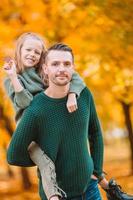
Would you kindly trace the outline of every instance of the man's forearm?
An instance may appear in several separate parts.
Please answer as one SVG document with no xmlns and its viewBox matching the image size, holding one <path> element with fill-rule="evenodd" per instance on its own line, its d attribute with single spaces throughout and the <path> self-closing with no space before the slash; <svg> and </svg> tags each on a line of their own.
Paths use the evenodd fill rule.
<svg viewBox="0 0 133 200">
<path fill-rule="evenodd" d="M 101 176 L 103 171 L 103 154 L 104 150 L 103 141 L 102 135 L 99 134 L 99 135 L 93 138 L 90 142 L 91 143 L 90 146 L 91 157 L 92 157 L 94 165 L 94 175 L 99 176 Z"/>
<path fill-rule="evenodd" d="M 7 152 L 7 159 L 8 163 L 12 165 L 23 166 L 27 167 L 28 166 L 32 166 L 34 165 L 30 158 L 29 154 L 28 149 L 29 144 L 33 141 L 35 141 L 36 135 L 36 134 L 38 131 L 36 127 L 37 127 L 37 123 L 36 119 L 30 110 L 28 110 L 30 109 L 26 110 L 23 116 L 18 125 L 16 130 L 13 135 Z"/>
</svg>

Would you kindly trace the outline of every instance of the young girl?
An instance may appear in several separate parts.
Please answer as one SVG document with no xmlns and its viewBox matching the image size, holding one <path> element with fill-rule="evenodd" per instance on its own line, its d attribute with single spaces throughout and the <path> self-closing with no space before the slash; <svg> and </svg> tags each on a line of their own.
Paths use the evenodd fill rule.
<svg viewBox="0 0 133 200">
<path fill-rule="evenodd" d="M 44 84 L 43 79 L 42 67 L 44 55 L 46 49 L 44 45 L 43 39 L 35 33 L 24 33 L 18 38 L 16 47 L 15 56 L 15 60 L 8 58 L 4 65 L 4 69 L 8 77 L 5 81 L 5 87 L 7 92 L 13 103 L 16 113 L 15 119 L 17 123 L 21 118 L 23 112 L 30 104 L 36 94 L 42 91 L 48 86 Z M 44 156 L 44 154 L 37 144 L 32 142 L 29 147 L 29 151 L 31 158 L 35 164 L 39 165 L 38 168 L 39 168 L 45 193 L 48 200 L 54 196 L 58 196 L 63 197 L 61 196 L 66 194 L 58 186 L 56 182 L 55 167 L 53 163 L 47 155 Z M 68 94 L 68 98 L 66 106 L 69 113 L 74 112 L 77 108 L 77 104 L 76 95 L 79 96 L 81 92 L 84 88 L 85 84 L 77 73 L 74 73 L 72 79 L 70 86 L 70 93 Z M 43 165 L 43 168 L 46 170 L 41 170 Z M 42 162 L 40 163 L 41 158 Z M 42 157 L 43 154 L 43 158 Z"/>
</svg>

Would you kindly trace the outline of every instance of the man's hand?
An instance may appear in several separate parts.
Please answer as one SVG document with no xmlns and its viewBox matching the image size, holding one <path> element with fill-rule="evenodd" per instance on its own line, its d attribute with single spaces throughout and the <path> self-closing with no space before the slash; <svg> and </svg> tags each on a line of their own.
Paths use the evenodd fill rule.
<svg viewBox="0 0 133 200">
<path fill-rule="evenodd" d="M 108 189 L 108 184 L 109 184 L 107 179 L 105 178 L 103 178 L 99 183 L 100 186 L 104 189 Z"/>
<path fill-rule="evenodd" d="M 73 112 L 77 110 L 78 109 L 77 104 L 76 94 L 74 93 L 69 93 L 68 95 L 67 106 L 68 112 L 72 113 Z"/>
<path fill-rule="evenodd" d="M 91 177 L 92 179 L 97 180 L 97 177 L 96 176 L 92 174 Z"/>
</svg>

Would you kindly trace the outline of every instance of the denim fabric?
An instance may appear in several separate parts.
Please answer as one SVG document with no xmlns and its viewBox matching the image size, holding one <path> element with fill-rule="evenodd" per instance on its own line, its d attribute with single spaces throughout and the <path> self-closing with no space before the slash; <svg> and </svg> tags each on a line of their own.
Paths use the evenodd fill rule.
<svg viewBox="0 0 133 200">
<path fill-rule="evenodd" d="M 70 198 L 69 200 L 102 200 L 99 189 L 98 188 L 98 181 L 93 179 L 92 178 L 87 189 L 85 193 L 84 194 L 77 197 Z"/>
<path fill-rule="evenodd" d="M 91 181 L 89 185 L 85 194 L 85 200 L 102 200 L 99 189 L 98 188 L 98 181 L 93 179 L 91 179 Z"/>
</svg>

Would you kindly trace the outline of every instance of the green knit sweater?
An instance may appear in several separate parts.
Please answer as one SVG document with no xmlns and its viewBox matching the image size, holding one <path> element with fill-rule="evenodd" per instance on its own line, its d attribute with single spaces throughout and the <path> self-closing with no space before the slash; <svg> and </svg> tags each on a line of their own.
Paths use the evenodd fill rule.
<svg viewBox="0 0 133 200">
<path fill-rule="evenodd" d="M 8 149 L 7 156 L 8 163 L 12 165 L 23 166 L 32 166 L 34 165 L 30 158 L 29 154 L 27 149 L 31 141 L 36 141 L 44 152 L 52 159 L 55 164 L 57 177 L 57 181 L 60 187 L 66 192 L 68 197 L 76 196 L 82 194 L 87 188 L 92 173 L 94 172 L 101 176 L 102 171 L 103 159 L 103 143 L 102 134 L 94 103 L 93 98 L 89 90 L 86 87 L 81 93 L 78 99 L 78 110 L 70 114 L 67 110 L 66 107 L 67 96 L 63 98 L 58 99 L 49 97 L 43 92 L 35 96 L 29 107 L 25 110 L 16 130 L 13 135 L 10 145 Z M 42 188 L 41 179 L 40 181 L 40 195 L 42 200 L 46 199 Z M 89 152 L 88 144 L 91 144 L 91 156 Z"/>
<path fill-rule="evenodd" d="M 45 88 L 46 90 L 46 87 L 37 73 L 35 69 L 35 68 L 32 67 L 27 69 L 20 75 L 18 73 L 18 78 L 20 82 L 24 88 L 21 92 L 15 92 L 10 79 L 8 77 L 4 82 L 5 88 L 7 92 L 8 95 L 13 103 L 16 113 L 15 120 L 18 121 L 21 117 L 24 110 L 25 109 L 28 107 L 33 99 L 34 96 L 38 93 L 44 91 Z M 85 87 L 85 84 L 77 72 L 75 72 L 72 77 L 72 80 L 70 84 L 70 92 L 73 92 L 77 94 L 77 96 L 79 96 L 81 92 Z"/>
</svg>

